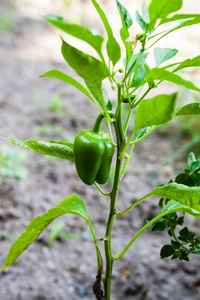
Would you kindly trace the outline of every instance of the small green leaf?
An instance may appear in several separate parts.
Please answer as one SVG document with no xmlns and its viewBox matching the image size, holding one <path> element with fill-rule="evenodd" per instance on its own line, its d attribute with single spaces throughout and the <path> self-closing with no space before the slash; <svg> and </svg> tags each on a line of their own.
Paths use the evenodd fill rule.
<svg viewBox="0 0 200 300">
<path fill-rule="evenodd" d="M 145 0 L 143 1 L 142 10 L 142 17 L 144 21 L 148 24 L 150 22 L 150 18 L 149 13 Z"/>
<path fill-rule="evenodd" d="M 189 19 L 193 19 L 200 16 L 199 14 L 176 14 L 173 17 L 169 18 L 162 18 L 160 23 L 159 24 L 159 25 L 170 22 L 174 21 L 183 20 Z"/>
<path fill-rule="evenodd" d="M 180 63 L 178 67 L 174 70 L 174 72 L 184 68 L 193 67 L 200 67 L 200 55 L 198 56 L 197 56 L 192 59 L 188 59 Z"/>
<path fill-rule="evenodd" d="M 180 174 L 176 176 L 175 181 L 176 183 L 183 184 L 189 186 L 193 186 L 195 185 L 193 180 L 190 174 L 182 173 L 180 173 Z"/>
<path fill-rule="evenodd" d="M 158 222 L 160 221 L 156 222 L 152 229 L 153 232 L 157 231 L 160 232 L 164 231 L 166 229 L 166 225 L 165 222 L 160 222 L 162 221 Z"/>
<path fill-rule="evenodd" d="M 150 126 L 143 128 L 139 129 L 136 133 L 134 137 L 134 143 L 137 143 L 138 142 L 147 136 L 153 131 L 157 128 L 156 124 L 155 126 Z"/>
<path fill-rule="evenodd" d="M 182 0 L 175 0 L 177 1 L 171 0 L 161 0 L 163 1 L 157 0 L 152 0 L 149 7 L 149 13 L 152 26 L 152 28 L 155 24 L 157 19 L 159 19 L 167 17 L 169 14 L 178 10 L 182 7 Z"/>
<path fill-rule="evenodd" d="M 89 81 L 91 84 L 97 88 L 101 88 L 101 83 L 103 79 L 109 76 L 109 72 L 105 64 L 93 57 L 84 53 L 73 47 L 64 41 L 63 40 L 62 49 L 62 54 L 64 58 L 67 62 L 77 73 L 77 74 L 85 80 Z"/>
<path fill-rule="evenodd" d="M 180 25 L 177 26 L 170 30 L 166 33 L 163 35 L 165 36 L 174 31 L 185 27 L 188 26 L 195 25 L 200 23 L 200 15 L 196 15 L 198 16 L 193 18 L 195 19 L 191 19 L 184 21 L 181 22 Z"/>
<path fill-rule="evenodd" d="M 41 216 L 35 218 L 28 226 L 25 231 L 12 245 L 7 256 L 4 264 L 1 270 L 3 270 L 12 264 L 29 246 L 47 227 L 51 222 L 60 216 L 68 213 L 77 215 L 83 217 L 88 222 L 88 216 L 83 200 L 75 195 L 71 195 L 63 200 L 57 207 L 51 209 L 45 214 Z"/>
<path fill-rule="evenodd" d="M 126 50 L 126 62 L 125 66 L 127 67 L 128 64 L 133 53 L 133 49 L 132 46 L 128 45 L 126 42 L 126 40 L 129 36 L 129 32 L 128 30 L 129 28 L 133 23 L 130 13 L 127 10 L 118 0 L 116 0 L 116 4 L 121 18 L 122 23 L 122 27 L 120 31 L 120 35 L 123 43 L 124 43 Z"/>
<path fill-rule="evenodd" d="M 192 152 L 190 152 L 188 158 L 188 163 L 189 167 L 195 160 L 196 162 L 196 158 L 194 153 Z"/>
<path fill-rule="evenodd" d="M 175 56 L 178 52 L 179 51 L 175 49 L 165 48 L 161 48 L 157 47 L 153 49 L 155 50 L 153 51 L 156 64 L 156 68 L 157 67 L 164 62 L 170 59 Z"/>
<path fill-rule="evenodd" d="M 104 12 L 96 1 L 97 0 L 91 0 L 101 19 L 103 23 L 107 33 L 108 37 L 107 45 L 106 45 L 108 57 L 113 63 L 114 66 L 119 60 L 121 56 L 121 49 L 115 38 L 114 38 L 112 29 L 110 25 Z"/>
<path fill-rule="evenodd" d="M 133 23 L 131 16 L 127 9 L 117 0 L 116 1 L 117 7 L 119 11 L 120 15 L 123 20 L 124 24 L 126 26 L 127 30 Z"/>
<path fill-rule="evenodd" d="M 107 104 L 110 108 L 111 107 L 109 97 L 108 99 L 108 94 L 106 90 L 102 85 L 101 88 L 97 88 L 88 81 L 85 80 L 85 83 L 91 93 L 95 99 L 101 106 L 102 108 L 103 106 L 103 101 L 105 104 L 107 108 Z"/>
<path fill-rule="evenodd" d="M 151 99 L 149 99 L 141 101 L 137 110 L 135 124 L 135 130 L 137 130 L 144 127 L 155 125 L 160 125 L 169 121 L 173 118 L 175 111 L 176 98 L 177 94 L 175 92 L 174 94 L 168 95 L 159 95 Z"/>
<path fill-rule="evenodd" d="M 111 61 L 112 61 L 113 65 L 114 65 L 120 60 L 121 56 L 121 49 L 118 43 L 114 37 L 115 36 L 111 35 L 108 38 L 108 40 L 106 46 L 108 56 Z"/>
<path fill-rule="evenodd" d="M 140 52 L 136 54 L 134 54 L 132 55 L 129 61 L 127 68 L 127 70 L 131 76 L 133 73 L 134 71 L 135 73 L 136 63 L 137 59 L 140 54 Z M 143 60 L 145 60 L 148 54 L 149 53 L 143 53 Z M 127 61 L 124 61 L 124 67 L 126 62 Z"/>
<path fill-rule="evenodd" d="M 174 250 L 176 250 L 180 249 L 180 245 L 181 246 L 179 242 L 171 240 L 171 244 Z"/>
<path fill-rule="evenodd" d="M 181 108 L 181 110 L 176 113 L 176 116 L 183 115 L 196 115 L 200 114 L 200 103 L 198 103 L 194 102 L 196 103 L 191 103 L 186 105 Z"/>
<path fill-rule="evenodd" d="M 94 35 L 89 29 L 84 27 L 80 25 L 74 24 L 67 22 L 61 17 L 54 15 L 51 14 L 44 16 L 44 19 L 52 24 L 58 28 L 71 35 L 86 42 L 92 46 L 97 52 L 100 56 L 101 58 L 102 56 L 101 49 L 104 38 L 102 36 L 98 35 Z"/>
<path fill-rule="evenodd" d="M 78 89 L 82 92 L 89 98 L 94 102 L 93 98 L 91 96 L 84 86 L 82 86 L 79 82 L 62 72 L 56 69 L 54 69 L 47 72 L 40 76 L 38 77 L 47 77 L 59 79 L 59 80 L 64 81 L 70 84 Z"/>
<path fill-rule="evenodd" d="M 165 245 L 161 248 L 161 252 L 160 253 L 161 259 L 168 257 L 174 254 L 175 251 L 173 247 L 171 246 L 173 245 Z"/>
<path fill-rule="evenodd" d="M 144 29 L 145 31 L 146 25 L 146 23 L 139 13 L 140 12 L 136 11 L 136 20 L 138 24 L 139 24 L 143 31 Z"/>
<path fill-rule="evenodd" d="M 194 182 L 195 186 L 196 186 L 200 187 L 200 174 L 198 173 L 193 173 L 191 176 Z"/>
<path fill-rule="evenodd" d="M 191 82 L 184 79 L 176 74 L 173 73 L 168 71 L 161 68 L 154 68 L 148 72 L 146 77 L 145 80 L 140 83 L 140 86 L 144 84 L 146 83 L 144 82 L 150 82 L 154 80 L 165 80 L 174 83 L 178 85 L 181 85 L 189 89 L 191 89 L 200 92 L 200 89 Z"/>
<path fill-rule="evenodd" d="M 142 51 L 141 50 L 137 57 L 135 66 L 134 71 L 134 73 L 133 78 L 131 82 L 130 87 L 135 87 L 143 81 L 146 75 L 145 62 L 144 60 Z"/>
</svg>

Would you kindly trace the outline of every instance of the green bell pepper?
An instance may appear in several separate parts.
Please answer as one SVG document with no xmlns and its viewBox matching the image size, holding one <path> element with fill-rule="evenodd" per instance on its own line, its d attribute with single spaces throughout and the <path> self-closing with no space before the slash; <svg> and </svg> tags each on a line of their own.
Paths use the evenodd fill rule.
<svg viewBox="0 0 200 300">
<path fill-rule="evenodd" d="M 94 125 L 93 129 L 83 130 L 79 132 L 75 139 L 74 146 L 74 156 L 76 169 L 79 176 L 82 181 L 87 185 L 91 185 L 95 182 L 102 184 L 106 183 L 109 176 L 112 159 L 114 152 L 114 147 L 109 138 L 105 133 L 101 131 L 101 126 L 102 120 L 104 116 L 99 115 Z"/>
</svg>

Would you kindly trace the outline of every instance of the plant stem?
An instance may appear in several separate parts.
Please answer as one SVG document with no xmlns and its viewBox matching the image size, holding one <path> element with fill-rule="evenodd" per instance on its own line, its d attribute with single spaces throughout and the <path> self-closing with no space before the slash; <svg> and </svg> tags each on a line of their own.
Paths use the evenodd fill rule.
<svg viewBox="0 0 200 300">
<path fill-rule="evenodd" d="M 119 186 L 120 181 L 121 165 L 121 160 L 119 160 L 119 147 L 118 149 L 117 158 L 116 162 L 116 166 L 115 177 L 113 187 L 111 194 L 110 209 L 107 225 L 106 233 L 104 243 L 105 250 L 106 268 L 104 283 L 104 293 L 106 300 L 110 300 L 111 294 L 111 283 L 112 279 L 113 259 L 111 243 L 112 231 L 114 222 L 116 206 L 117 197 Z"/>
<path fill-rule="evenodd" d="M 117 144 L 117 150 L 116 165 L 114 181 L 112 190 L 110 198 L 110 208 L 109 215 L 107 223 L 106 233 L 104 239 L 105 256 L 106 264 L 106 269 L 104 281 L 104 296 L 106 300 L 110 300 L 111 298 L 111 284 L 112 278 L 113 262 L 113 258 L 111 242 L 114 220 L 116 213 L 116 206 L 118 191 L 119 190 L 120 178 L 121 171 L 122 159 L 120 159 L 120 153 L 123 147 L 124 147 L 125 140 L 124 127 L 123 129 L 121 110 L 121 88 L 119 88 L 118 91 L 118 110 L 116 116 L 116 121 L 114 122 Z"/>
</svg>

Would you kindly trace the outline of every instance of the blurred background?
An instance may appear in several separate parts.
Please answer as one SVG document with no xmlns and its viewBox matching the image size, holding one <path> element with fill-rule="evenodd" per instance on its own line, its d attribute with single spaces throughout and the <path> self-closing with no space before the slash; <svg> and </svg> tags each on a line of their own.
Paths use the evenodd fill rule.
<svg viewBox="0 0 200 300">
<path fill-rule="evenodd" d="M 105 36 L 104 28 L 90 0 L 0 0 L 0 136 L 24 140 L 31 138 L 47 141 L 60 140 L 72 142 L 75 136 L 80 130 L 92 127 L 97 114 L 91 101 L 73 87 L 65 83 L 54 79 L 38 77 L 49 70 L 56 68 L 78 80 L 78 76 L 65 62 L 60 51 L 61 43 L 60 35 L 69 42 L 87 53 L 93 53 L 89 46 L 74 39 L 45 22 L 42 16 L 52 13 L 63 17 L 68 21 L 88 27 L 94 32 Z M 76 175 L 73 163 L 26 151 L 1 139 L 0 146 L 0 262 L 1 266 L 12 243 L 25 229 L 32 219 L 55 206 L 68 195 L 76 194 L 85 201 L 87 209 L 99 238 L 104 235 L 109 206 L 106 199 L 102 198 L 93 186 L 86 188 Z M 91 286 L 95 280 L 96 272 L 95 251 L 90 232 L 85 221 L 76 216 L 65 216 L 53 222 L 49 227 L 27 251 L 11 266 L 0 274 L 0 300 L 63 300 L 94 299 Z M 192 257 L 190 262 L 171 261 L 170 259 L 160 260 L 160 249 L 163 244 L 170 241 L 168 235 L 149 231 L 141 236 L 127 254 L 115 265 L 113 277 L 113 300 L 124 299 L 147 300 L 198 300 L 200 295 L 200 275 L 198 271 L 200 264 L 199 257 Z M 138 144 L 120 189 L 118 209 L 123 210 L 136 200 L 149 193 L 156 185 L 167 182 L 183 170 L 183 164 L 187 164 L 188 154 L 192 151 L 200 158 L 200 121 L 198 116 L 194 116 L 176 118 L 173 122 L 162 126 L 142 143 Z M 116 220 L 113 236 L 113 254 L 120 252 L 137 230 L 143 226 L 146 220 L 151 218 L 159 211 L 156 207 L 158 199 L 151 199 L 135 209 L 134 216 L 131 212 L 124 217 Z M 178 53 L 171 63 L 194 57 L 200 54 L 200 25 L 195 25 L 172 33 L 160 41 L 156 46 L 179 49 Z M 150 97 L 160 93 L 170 93 L 178 90 L 180 105 L 200 100 L 199 94 L 173 84 L 163 83 L 158 90 L 152 90 Z M 115 36 L 120 44 L 119 31 L 121 24 L 114 0 L 99 0 L 111 24 Z M 180 75 L 200 86 L 200 69 L 187 68 L 183 70 Z M 184 0 L 181 13 L 200 13 L 200 2 L 195 0 Z M 120 0 L 134 18 L 136 10 L 141 10 L 142 1 Z M 188 216 L 187 222 L 198 234 L 200 222 Z M 130 30 L 132 36 L 138 34 L 140 30 L 135 20 Z M 111 101 L 115 101 L 116 95 L 105 81 L 105 86 L 109 91 Z M 153 54 L 150 52 L 148 64 L 154 66 Z M 104 188 L 109 191 L 113 176 L 111 171 L 111 179 Z M 128 110 L 125 104 L 124 111 Z"/>
</svg>

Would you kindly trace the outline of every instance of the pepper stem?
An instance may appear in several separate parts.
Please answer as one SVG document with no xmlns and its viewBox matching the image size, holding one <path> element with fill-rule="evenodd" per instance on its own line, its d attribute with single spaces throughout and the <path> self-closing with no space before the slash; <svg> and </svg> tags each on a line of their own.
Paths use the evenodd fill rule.
<svg viewBox="0 0 200 300">
<path fill-rule="evenodd" d="M 102 130 L 101 129 L 102 122 L 105 116 L 101 113 L 100 113 L 97 118 L 93 127 L 93 131 L 96 133 L 98 133 Z"/>
</svg>

